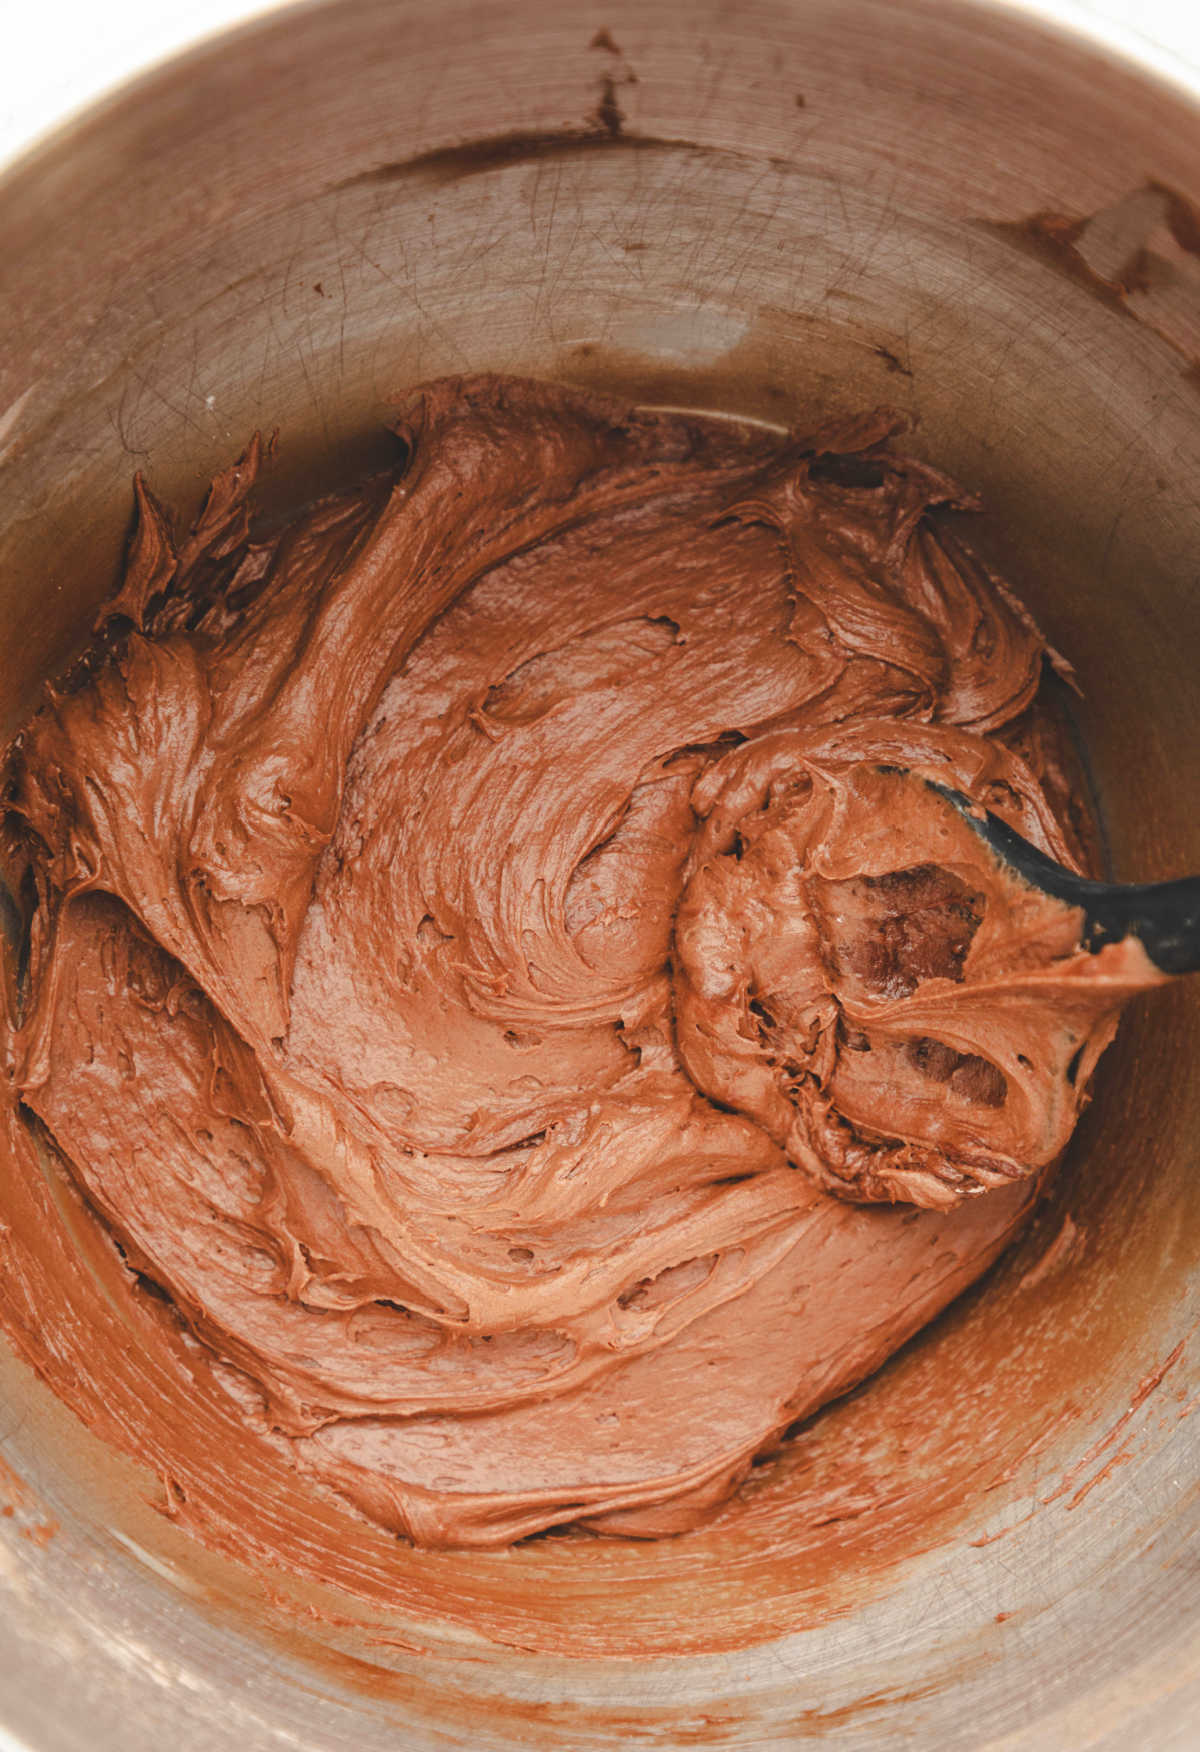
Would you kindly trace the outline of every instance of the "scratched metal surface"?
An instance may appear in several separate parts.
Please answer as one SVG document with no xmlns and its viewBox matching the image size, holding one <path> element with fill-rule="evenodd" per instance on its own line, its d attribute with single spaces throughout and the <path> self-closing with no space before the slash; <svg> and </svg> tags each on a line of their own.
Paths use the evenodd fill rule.
<svg viewBox="0 0 1200 1752">
<path fill-rule="evenodd" d="M 132 469 L 147 467 L 160 494 L 187 502 L 257 424 L 286 429 L 281 495 L 304 491 L 331 445 L 361 455 L 385 399 L 413 379 L 460 369 L 532 370 L 771 419 L 885 399 L 918 419 L 913 443 L 986 494 L 997 548 L 1086 682 L 1085 724 L 1118 871 L 1151 876 L 1200 863 L 1200 615 L 1194 557 L 1200 532 L 1200 245 L 1189 228 L 1200 193 L 1200 116 L 1184 98 L 1016 15 L 930 0 L 615 0 L 612 5 L 345 0 L 296 9 L 156 74 L 38 149 L 0 185 L 0 729 L 12 726 L 75 646 L 119 559 Z M 558 1660 L 510 1651 L 494 1660 L 373 1654 L 389 1685 L 355 1688 L 302 1644 L 261 1638 L 222 1566 L 192 1558 L 144 1508 L 136 1470 L 93 1447 L 5 1352 L 0 1364 L 7 1517 L 0 1519 L 0 1719 L 34 1752 L 379 1748 L 649 1746 L 1042 1749 L 1194 1746 L 1200 1711 L 1200 1418 L 1187 1415 L 1199 1391 L 1198 1004 L 1180 993 L 1166 1022 L 1128 1031 L 1079 1149 L 1113 1189 L 1090 1209 L 1089 1283 L 1061 1270 L 1028 1316 L 1018 1270 L 1001 1273 L 969 1318 L 1006 1320 L 1029 1358 L 1027 1416 L 1067 1391 L 1038 1374 L 1051 1316 L 1097 1333 L 1094 1367 L 1070 1383 L 1081 1416 L 981 1504 L 965 1531 L 907 1564 L 859 1609 L 741 1654 L 651 1662 Z M 436 1689 L 480 1701 L 469 1735 L 439 1720 Z M 1151 1139 L 1122 1180 L 1127 1138 Z M 1119 1340 L 1099 1319 L 1119 1305 Z"/>
</svg>

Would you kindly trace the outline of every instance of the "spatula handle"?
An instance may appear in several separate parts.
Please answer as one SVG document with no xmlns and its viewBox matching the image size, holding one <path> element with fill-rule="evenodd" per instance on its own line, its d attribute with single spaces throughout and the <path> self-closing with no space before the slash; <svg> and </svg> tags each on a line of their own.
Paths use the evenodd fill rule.
<svg viewBox="0 0 1200 1752">
<path fill-rule="evenodd" d="M 1054 861 L 989 811 L 979 815 L 966 795 L 930 780 L 930 787 L 950 802 L 1001 861 L 1029 884 L 1084 912 L 1083 946 L 1095 954 L 1106 944 L 1133 935 L 1140 941 L 1150 959 L 1165 973 L 1180 974 L 1200 970 L 1200 875 L 1151 884 L 1110 884 L 1083 878 Z"/>
</svg>

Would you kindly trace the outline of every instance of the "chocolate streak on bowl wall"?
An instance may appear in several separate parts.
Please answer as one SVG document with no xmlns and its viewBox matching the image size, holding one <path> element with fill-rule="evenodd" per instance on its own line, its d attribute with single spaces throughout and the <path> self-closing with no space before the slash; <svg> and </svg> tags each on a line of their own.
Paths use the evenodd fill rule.
<svg viewBox="0 0 1200 1752">
<path fill-rule="evenodd" d="M 1195 202 L 1200 189 L 1195 109 L 1094 52 L 1000 13 L 865 0 L 743 9 L 612 6 L 601 20 L 572 9 L 443 7 L 431 32 L 414 11 L 349 2 L 266 24 L 163 75 L 28 159 L 0 191 L 2 697 L 10 728 L 81 641 L 120 559 L 132 467 L 151 464 L 162 496 L 192 502 L 247 430 L 287 426 L 277 508 L 305 499 L 343 437 L 368 450 L 382 401 L 399 383 L 486 366 L 584 379 L 624 393 L 783 421 L 803 407 L 898 402 L 919 416 L 918 448 L 985 496 L 993 555 L 1081 674 L 1083 731 L 1097 771 L 1117 875 L 1150 879 L 1200 865 L 1195 479 L 1200 477 L 1200 401 L 1174 348 L 980 223 L 1107 211 L 1151 178 Z M 438 1721 L 475 1744 L 778 1744 L 805 1733 L 863 1747 L 904 1731 L 935 1745 L 1008 1732 L 1082 1746 L 1131 1722 L 1133 1743 L 1184 1744 L 1199 1672 L 1200 1589 L 1185 1556 L 1198 1516 L 1194 1339 L 1067 1493 L 1040 1504 L 1111 1431 L 1192 1329 L 1200 1207 L 1196 1170 L 1198 1001 L 1181 987 L 1123 1029 L 1051 1206 L 1023 1247 L 871 1386 L 812 1425 L 706 1532 L 646 1549 L 546 1539 L 510 1554 L 415 1556 L 334 1510 L 350 1590 L 324 1590 L 206 1560 L 139 1496 L 182 1517 L 219 1513 L 219 1490 L 110 1463 L 13 1367 L 7 1458 L 63 1523 L 43 1551 L 17 1536 L 12 1561 L 28 1592 L 1 1690 L 11 1720 L 59 1727 L 65 1670 L 91 1707 L 72 1743 L 95 1745 L 109 1721 L 138 1749 L 169 1733 L 195 1747 L 223 1744 L 214 1715 L 256 1747 L 274 1719 L 314 1746 L 430 1743 Z M 616 91 L 625 131 L 705 148 L 585 149 L 553 162 L 512 162 L 438 188 L 354 178 L 466 141 L 590 126 L 602 97 L 599 21 L 638 77 Z M 79 1263 L 90 1225 L 48 1167 L 7 1198 L 3 1294 L 10 1319 L 36 1320 L 41 1297 L 27 1237 L 36 1237 L 55 1275 L 117 1319 L 98 1286 L 122 1265 L 112 1252 Z M 302 1710 L 251 1632 L 182 1602 L 152 1564 L 286 1634 Z M 781 1649 L 655 1668 L 612 1656 L 791 1633 Z M 139 1324 L 168 1317 L 152 1296 L 129 1317 L 128 1398 L 166 1391 L 138 1374 Z M 790 1508 L 798 1472 L 830 1492 L 827 1524 L 797 1526 Z M 112 1576 L 126 1636 L 147 1652 L 114 1665 Z M 520 1651 L 609 1652 L 600 1668 Z M 304 1682 L 305 1660 L 332 1641 L 344 1652 Z M 344 1700 L 378 1669 L 379 1696 L 353 1711 Z M 1131 1456 L 1078 1501 L 1079 1488 L 1126 1450 Z M 320 1611 L 284 1632 L 288 1601 Z M 148 1555 L 150 1568 L 113 1542 L 111 1525 Z M 158 1686 L 153 1661 L 195 1683 Z M 852 1463 L 862 1495 L 837 1489 Z M 1023 1274 L 1057 1245 L 1039 1281 Z M 915 1525 L 909 1486 L 927 1492 Z"/>
</svg>

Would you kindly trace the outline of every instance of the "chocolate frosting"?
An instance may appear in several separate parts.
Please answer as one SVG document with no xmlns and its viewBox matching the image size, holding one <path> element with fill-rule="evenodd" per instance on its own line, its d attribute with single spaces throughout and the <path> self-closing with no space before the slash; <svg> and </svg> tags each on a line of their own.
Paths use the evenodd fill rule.
<svg viewBox="0 0 1200 1752">
<path fill-rule="evenodd" d="M 136 1274 L 166 1297 L 247 1426 L 305 1478 L 422 1545 L 501 1544 L 564 1522 L 643 1538 L 694 1527 L 788 1427 L 868 1374 L 994 1260 L 1033 1204 L 1041 1173 L 1063 1150 L 1124 998 L 1158 977 L 1134 942 L 1082 952 L 1078 916 L 1008 877 L 921 777 L 947 781 L 1076 869 L 1083 856 L 1038 690 L 1049 653 L 1032 620 L 938 514 L 965 501 L 945 477 L 888 449 L 897 423 L 884 413 L 790 437 L 517 380 L 487 377 L 429 384 L 396 423 L 403 463 L 266 536 L 249 525 L 259 442 L 220 478 L 184 541 L 141 481 L 126 575 L 86 660 L 27 726 L 8 756 L 9 858 L 32 895 L 28 982 L 7 1046 L 12 1110 L 35 1116 Z"/>
</svg>

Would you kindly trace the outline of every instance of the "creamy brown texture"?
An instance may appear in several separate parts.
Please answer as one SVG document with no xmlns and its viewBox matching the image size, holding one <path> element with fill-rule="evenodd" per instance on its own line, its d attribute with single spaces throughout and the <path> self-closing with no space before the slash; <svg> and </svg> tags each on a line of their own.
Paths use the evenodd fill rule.
<svg viewBox="0 0 1200 1752">
<path fill-rule="evenodd" d="M 270 540 L 248 532 L 258 445 L 215 485 L 200 522 L 180 546 L 144 487 L 127 576 L 93 656 L 26 729 L 9 762 L 12 858 L 35 891 L 26 1009 L 4 1052 L 14 1099 L 36 1116 L 142 1279 L 164 1292 L 240 1422 L 281 1463 L 421 1544 L 502 1544 L 562 1522 L 647 1537 L 695 1526 L 788 1427 L 869 1373 L 989 1264 L 1032 1206 L 1039 1171 L 1061 1151 L 1123 999 L 1157 977 L 1133 943 L 1081 953 L 1077 917 L 999 874 L 968 827 L 919 781 L 947 779 L 1062 861 L 1078 863 L 1052 743 L 1035 705 L 1046 647 L 1025 613 L 930 514 L 959 500 L 942 476 L 888 453 L 885 415 L 791 440 L 519 381 L 488 378 L 430 385 L 402 424 L 408 466 L 316 508 Z"/>
</svg>

